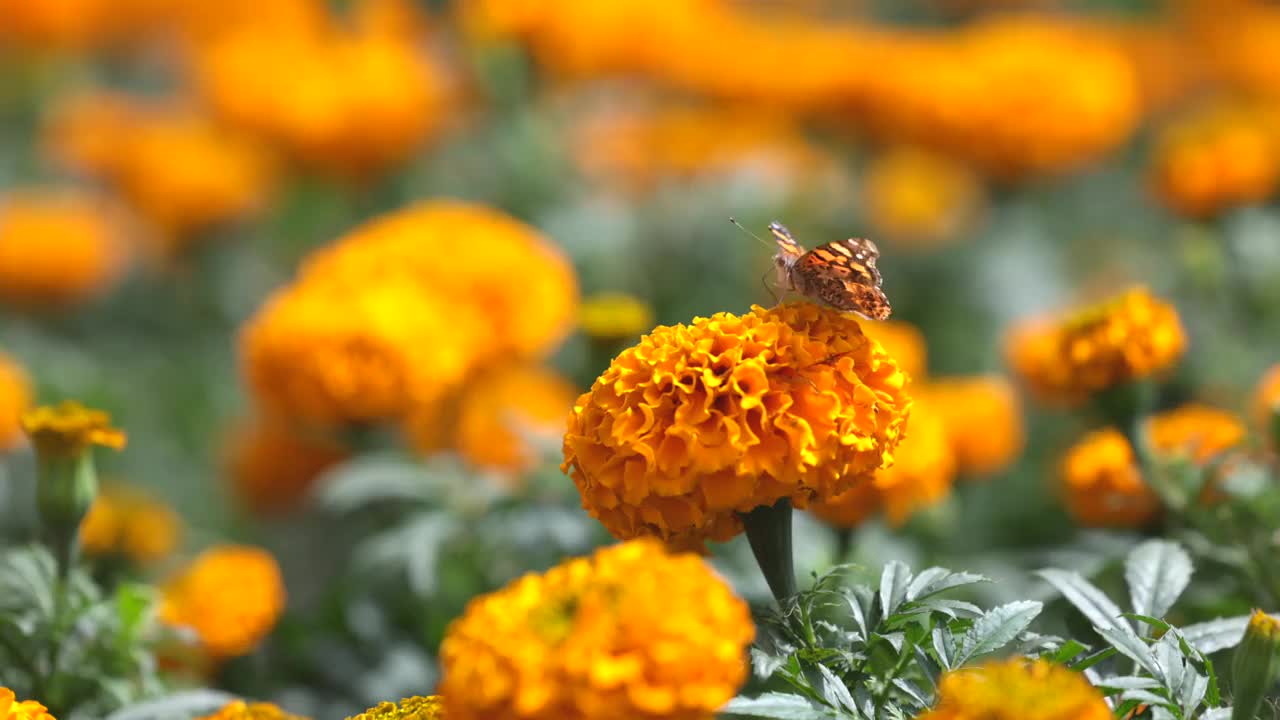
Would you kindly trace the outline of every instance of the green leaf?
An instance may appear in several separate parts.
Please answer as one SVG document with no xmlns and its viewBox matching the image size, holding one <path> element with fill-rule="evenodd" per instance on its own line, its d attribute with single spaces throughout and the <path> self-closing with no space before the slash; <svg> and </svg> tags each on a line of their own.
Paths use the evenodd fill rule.
<svg viewBox="0 0 1280 720">
<path fill-rule="evenodd" d="M 1035 601 L 1017 601 L 994 608 L 975 621 L 972 627 L 961 639 L 961 650 L 952 667 L 962 666 L 973 658 L 995 651 L 1017 638 L 1043 610 L 1042 603 Z"/>
<path fill-rule="evenodd" d="M 211 690 L 193 690 L 178 693 L 165 697 L 124 708 L 107 716 L 104 720 L 171 720 L 200 716 L 214 712 L 238 698 L 228 693 Z"/>
<path fill-rule="evenodd" d="M 1105 660 L 1117 654 L 1117 650 L 1111 646 L 1094 652 L 1082 659 L 1074 663 L 1069 664 L 1070 667 L 1078 671 L 1084 671 Z"/>
<path fill-rule="evenodd" d="M 1130 553 L 1125 564 L 1125 577 L 1128 585 L 1133 610 L 1139 614 L 1161 618 L 1166 614 L 1189 584 L 1193 571 L 1193 564 L 1187 553 L 1178 543 L 1162 540 L 1149 540 L 1141 544 Z"/>
<path fill-rule="evenodd" d="M 971 573 L 955 572 L 939 567 L 931 567 L 921 572 L 912 579 L 907 589 L 906 600 L 917 601 L 922 600 L 936 594 L 955 588 L 978 583 L 991 582 L 987 577 Z"/>
<path fill-rule="evenodd" d="M 1248 615 L 1229 618 L 1221 618 L 1185 626 L 1180 630 L 1183 637 L 1200 652 L 1207 655 L 1225 649 L 1235 647 L 1242 639 L 1249 620 Z"/>
<path fill-rule="evenodd" d="M 1154 677 L 1163 679 L 1163 675 L 1148 645 L 1135 634 L 1132 629 L 1126 625 L 1121 627 L 1095 627 L 1094 629 L 1119 652 L 1133 660 Z"/>
<path fill-rule="evenodd" d="M 857 704 L 842 679 L 837 676 L 825 664 L 819 664 L 817 667 L 824 681 L 822 689 L 823 698 L 832 706 L 853 713 L 857 713 Z"/>
<path fill-rule="evenodd" d="M 1095 626 L 1101 628 L 1123 628 L 1132 634 L 1132 630 L 1122 617 L 1122 611 L 1099 589 L 1076 572 L 1056 569 L 1046 569 L 1037 573 L 1052 585 Z"/>
<path fill-rule="evenodd" d="M 720 717 L 748 719 L 762 718 L 770 720 L 820 720 L 834 717 L 831 713 L 814 706 L 811 701 L 796 695 L 777 693 L 767 693 L 755 698 L 736 698 L 720 711 Z M 132 718 L 108 718 L 108 720 L 135 720 Z"/>
<path fill-rule="evenodd" d="M 887 618 L 892 615 L 907 596 L 907 591 L 911 578 L 910 569 L 903 563 L 895 561 L 887 564 L 883 567 L 879 592 L 882 615 Z"/>
<path fill-rule="evenodd" d="M 1087 651 L 1087 647 L 1081 643 L 1073 639 L 1068 639 L 1051 657 L 1052 661 L 1059 664 L 1066 664 L 1071 660 L 1078 656 L 1081 652 Z"/>
<path fill-rule="evenodd" d="M 1106 688 L 1119 690 L 1146 689 L 1160 687 L 1160 682 L 1153 678 L 1142 676 L 1113 676 L 1111 677 L 1106 677 L 1094 683 L 1095 686 Z"/>
</svg>

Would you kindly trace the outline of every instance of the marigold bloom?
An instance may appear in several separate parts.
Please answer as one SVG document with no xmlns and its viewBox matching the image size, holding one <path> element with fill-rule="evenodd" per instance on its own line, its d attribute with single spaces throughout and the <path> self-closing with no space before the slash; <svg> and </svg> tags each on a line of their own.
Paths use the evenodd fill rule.
<svg viewBox="0 0 1280 720">
<path fill-rule="evenodd" d="M 1262 203 L 1275 192 L 1280 182 L 1280 115 L 1256 105 L 1218 103 L 1201 108 L 1168 124 L 1157 137 L 1151 172 L 1154 189 L 1159 198 L 1176 212 L 1193 217 L 1204 217 L 1236 206 Z"/>
<path fill-rule="evenodd" d="M 899 147 L 882 153 L 874 158 L 864 171 L 861 189 L 863 208 L 876 233 L 907 247 L 932 248 L 959 238 L 975 222 L 983 200 L 983 189 L 977 176 L 965 166 L 940 154 L 909 147 Z"/>
<path fill-rule="evenodd" d="M 923 333 L 914 325 L 904 321 L 889 320 L 878 322 L 868 322 L 860 325 L 864 335 L 880 344 L 887 354 L 897 363 L 898 367 L 914 381 L 923 380 L 927 375 L 927 345 Z"/>
<path fill-rule="evenodd" d="M 90 446 L 97 445 L 119 450 L 125 447 L 128 438 L 122 430 L 112 427 L 110 415 L 106 412 L 87 408 L 75 401 L 65 401 L 55 406 L 40 406 L 23 413 L 20 419 L 21 426 L 41 454 L 52 456 L 77 456 Z"/>
<path fill-rule="evenodd" d="M 355 716 L 348 718 L 348 720 L 444 720 L 444 705 L 441 696 L 420 696 L 402 699 L 399 703 L 384 702 Z"/>
<path fill-rule="evenodd" d="M 1140 527 L 1151 521 L 1161 510 L 1160 500 L 1144 481 L 1129 442 L 1119 431 L 1109 428 L 1087 435 L 1067 452 L 1061 464 L 1062 491 L 1067 509 L 1078 523 L 1091 527 Z"/>
<path fill-rule="evenodd" d="M 248 27 L 208 44 L 198 55 L 197 82 L 217 113 L 232 124 L 257 134 L 311 168 L 362 180 L 406 159 L 440 127 L 445 96 L 445 76 L 414 39 L 370 31 L 356 33 L 341 29 L 336 21 L 319 30 Z"/>
<path fill-rule="evenodd" d="M 939 378 L 932 381 L 919 391 L 927 396 L 927 405 L 941 416 L 960 472 L 984 475 L 998 472 L 1014 461 L 1022 450 L 1025 438 L 1022 410 L 1015 388 L 1002 376 L 988 375 L 984 376 Z"/>
<path fill-rule="evenodd" d="M 1185 351 L 1186 339 L 1176 308 L 1138 287 L 1106 301 L 1060 318 L 1039 318 L 1017 325 L 1008 335 L 1007 350 L 1010 364 L 1037 395 L 1046 400 L 1070 402 L 1081 400 L 1090 393 L 1161 372 L 1175 363 Z"/>
<path fill-rule="evenodd" d="M 1110 720 L 1113 715 L 1101 692 L 1092 686 L 1082 674 L 1049 661 L 1018 657 L 1007 660 L 991 661 L 979 666 L 963 668 L 945 673 L 938 685 L 939 702 L 934 709 L 920 716 L 919 720 Z"/>
<path fill-rule="evenodd" d="M 652 307 L 642 299 L 623 293 L 600 293 L 583 299 L 579 312 L 579 325 L 583 332 L 591 337 L 604 340 L 615 340 L 636 337 L 649 330 L 654 326 L 654 312 Z"/>
<path fill-rule="evenodd" d="M 573 327 L 578 302 L 576 278 L 568 260 L 550 240 L 531 227 L 502 212 L 484 206 L 447 200 L 421 202 L 366 223 L 333 245 L 314 253 L 302 269 L 303 280 L 359 286 L 397 275 L 450 303 L 449 315 L 474 311 L 477 335 L 491 340 L 494 357 L 542 355 L 554 349 Z M 449 323 L 462 324 L 455 316 Z"/>
<path fill-rule="evenodd" d="M 730 539 L 743 529 L 738 514 L 788 498 L 800 506 L 844 492 L 869 479 L 875 471 L 890 464 L 910 408 L 905 375 L 879 345 L 864 336 L 855 318 L 803 301 L 768 310 L 757 306 L 741 317 L 726 313 L 695 319 L 691 325 L 661 326 L 619 355 L 574 408 L 565 437 L 563 466 L 578 486 L 585 508 L 619 539 L 653 534 L 683 546 Z"/>
<path fill-rule="evenodd" d="M 144 10 L 145 2 L 131 2 L 121 0 L 0 0 L 0 45 L 15 45 L 21 48 L 56 52 L 81 51 L 105 44 L 141 27 L 149 16 Z"/>
<path fill-rule="evenodd" d="M 398 419 L 411 408 L 429 404 L 457 385 L 474 364 L 478 346 L 489 341 L 479 334 L 480 319 L 442 302 L 406 277 L 395 277 L 345 287 L 323 283 L 304 283 L 279 290 L 242 329 L 240 342 L 243 368 L 256 397 L 269 412 L 300 422 L 330 424 Z"/>
<path fill-rule="evenodd" d="M 237 500 L 251 511 L 261 517 L 285 513 L 297 507 L 320 475 L 349 456 L 347 448 L 321 430 L 296 427 L 280 418 L 259 418 L 237 425 L 232 431 L 224 449 L 224 460 Z"/>
<path fill-rule="evenodd" d="M 168 557 L 178 546 L 182 533 L 181 519 L 172 508 L 152 498 L 138 488 L 108 484 L 97 496 L 80 527 L 80 541 L 82 549 L 89 555 L 121 555 L 141 565 L 152 564 Z"/>
<path fill-rule="evenodd" d="M 274 704 L 268 703 L 247 703 L 239 700 L 232 702 L 212 714 L 196 720 L 307 720 L 306 718 L 286 712 Z"/>
<path fill-rule="evenodd" d="M 844 528 L 856 527 L 877 510 L 882 510 L 890 523 L 896 526 L 903 524 L 917 511 L 937 503 L 949 495 L 956 472 L 956 459 L 949 442 L 946 426 L 941 417 L 935 414 L 932 407 L 917 400 L 913 406 L 909 427 L 896 452 L 894 464 L 877 472 L 871 481 L 863 481 L 849 490 L 824 501 L 815 502 L 810 509 L 815 515 L 833 526 Z"/>
<path fill-rule="evenodd" d="M 745 652 L 755 633 L 747 606 L 696 555 L 667 553 L 656 540 L 639 540 L 599 550 L 592 557 L 569 560 L 544 574 L 529 574 L 497 592 L 472 601 L 462 617 L 451 625 L 440 649 L 443 677 L 440 687 L 448 720 L 476 720 L 499 717 L 514 720 L 587 720 L 613 718 L 708 720 L 732 697 L 748 674 Z"/>
<path fill-rule="evenodd" d="M 1252 412 L 1254 422 L 1266 432 L 1270 433 L 1274 422 L 1273 418 L 1280 410 L 1280 363 L 1268 369 L 1264 374 L 1259 382 L 1254 394 Z"/>
<path fill-rule="evenodd" d="M 90 197 L 67 192 L 30 190 L 0 197 L 0 301 L 34 307 L 67 305 L 88 300 L 106 290 L 124 267 L 125 251 L 116 234 L 115 219 L 106 205 Z"/>
<path fill-rule="evenodd" d="M 0 687 L 0 720 L 56 720 L 41 703 L 31 700 L 17 702 L 15 693 L 8 688 Z"/>
<path fill-rule="evenodd" d="M 0 452 L 13 447 L 21 440 L 23 434 L 19 418 L 29 407 L 32 401 L 32 391 L 29 379 L 25 371 L 15 360 L 4 353 L 0 353 Z"/>
<path fill-rule="evenodd" d="M 514 366 L 490 371 L 469 382 L 462 392 L 452 424 L 452 447 L 473 465 L 517 475 L 533 468 L 539 460 L 537 439 L 544 438 L 549 448 L 563 434 L 566 418 L 579 392 L 567 379 L 548 369 L 524 366 Z M 424 451 L 437 449 L 435 440 L 440 436 L 437 413 L 428 408 L 426 425 L 418 428 L 412 418 L 408 427 L 410 440 L 422 440 L 414 443 Z"/>
<path fill-rule="evenodd" d="M 279 567 L 269 553 L 253 547 L 226 545 L 207 549 L 183 570 L 169 579 L 162 587 L 161 619 L 171 625 L 189 627 L 196 632 L 204 649 L 216 660 L 248 654 L 273 628 L 285 605 L 285 589 Z"/>
<path fill-rule="evenodd" d="M 1196 404 L 1188 404 L 1173 410 L 1151 416 L 1147 421 L 1146 427 L 1152 448 L 1158 452 L 1185 454 L 1190 461 L 1200 464 L 1208 462 L 1221 452 L 1241 445 L 1248 434 L 1243 420 L 1232 413 L 1208 406 Z"/>
</svg>

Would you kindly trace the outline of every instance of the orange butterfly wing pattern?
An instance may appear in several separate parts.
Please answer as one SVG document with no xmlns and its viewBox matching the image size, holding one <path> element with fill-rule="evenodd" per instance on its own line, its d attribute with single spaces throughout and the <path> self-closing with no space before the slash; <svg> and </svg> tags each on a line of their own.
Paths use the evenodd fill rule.
<svg viewBox="0 0 1280 720">
<path fill-rule="evenodd" d="M 768 228 L 779 246 L 775 261 L 779 271 L 779 280 L 786 287 L 839 310 L 856 312 L 874 320 L 885 320 L 891 315 L 891 305 L 881 287 L 882 278 L 876 266 L 880 251 L 871 240 L 860 238 L 852 238 L 825 244 L 806 253 L 786 227 L 774 221 Z"/>
</svg>

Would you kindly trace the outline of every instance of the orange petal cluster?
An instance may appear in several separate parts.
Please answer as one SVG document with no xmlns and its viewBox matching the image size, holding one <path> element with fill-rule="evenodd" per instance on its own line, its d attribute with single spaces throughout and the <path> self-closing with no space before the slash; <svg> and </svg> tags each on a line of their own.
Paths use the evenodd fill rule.
<svg viewBox="0 0 1280 720">
<path fill-rule="evenodd" d="M 1020 401 L 1012 383 L 1001 375 L 936 377 L 918 390 L 922 401 L 941 417 L 960 472 L 975 475 L 989 475 L 1003 470 L 1019 456 L 1025 443 L 1024 423 Z"/>
<path fill-rule="evenodd" d="M 1139 287 L 1098 304 L 1061 317 L 1034 318 L 1011 329 L 1006 346 L 1009 363 L 1038 397 L 1051 402 L 1078 402 L 1090 394 L 1122 383 L 1147 377 L 1170 368 L 1184 353 L 1187 341 L 1176 308 Z"/>
<path fill-rule="evenodd" d="M 35 407 L 20 416 L 20 425 L 41 455 L 72 457 L 79 455 L 92 446 L 102 446 L 117 450 L 123 449 L 128 441 L 124 431 L 112 426 L 110 415 L 103 411 L 88 408 L 75 401 L 65 401 L 57 405 Z"/>
<path fill-rule="evenodd" d="M 767 310 L 758 306 L 742 317 L 727 313 L 695 319 L 691 325 L 661 326 L 619 355 L 576 404 L 564 439 L 565 467 L 578 486 L 585 508 L 619 539 L 652 534 L 679 545 L 699 546 L 704 540 L 728 540 L 743 529 L 738 514 L 788 498 L 802 508 L 812 500 L 832 497 L 870 479 L 875 471 L 890 464 L 910 410 L 906 376 L 878 344 L 866 338 L 854 317 L 802 301 Z"/>
<path fill-rule="evenodd" d="M 1265 432 L 1271 432 L 1275 424 L 1274 416 L 1280 412 L 1280 363 L 1269 368 L 1260 379 L 1254 394 L 1252 405 L 1252 420 Z"/>
<path fill-rule="evenodd" d="M 224 545 L 207 549 L 189 565 L 166 581 L 162 587 L 161 619 L 169 625 L 187 627 L 195 631 L 204 650 L 215 659 L 225 659 L 247 654 L 272 630 L 285 606 L 285 589 L 280 570 L 274 558 L 264 550 L 245 546 Z"/>
<path fill-rule="evenodd" d="M 890 149 L 874 157 L 864 170 L 861 181 L 861 201 L 869 223 L 875 230 L 876 237 L 882 236 L 898 245 L 909 248 L 930 249 L 958 239 L 975 223 L 984 199 L 983 186 L 975 173 L 964 165 L 939 153 L 904 146 Z"/>
<path fill-rule="evenodd" d="M 345 460 L 350 453 L 341 443 L 322 430 L 297 427 L 282 418 L 260 418 L 246 421 L 233 428 L 224 448 L 224 460 L 237 501 L 256 515 L 269 516 L 286 513 L 298 506 L 319 476 L 327 469 Z"/>
<path fill-rule="evenodd" d="M 128 253 L 118 234 L 118 220 L 107 204 L 92 197 L 67 191 L 29 189 L 0 196 L 0 301 L 31 308 L 59 307 L 86 301 L 106 291 L 124 269 Z"/>
<path fill-rule="evenodd" d="M 620 718 L 639 720 L 710 720 L 746 679 L 748 669 L 745 652 L 755 633 L 748 608 L 700 558 L 691 554 L 669 554 L 658 541 L 646 538 L 599 550 L 590 558 L 571 559 L 543 574 L 529 574 L 496 593 L 476 598 L 448 630 L 441 649 L 443 676 L 440 688 L 448 720 L 602 720 Z"/>
<path fill-rule="evenodd" d="M 348 720 L 444 720 L 444 702 L 439 696 L 420 696 L 403 699 L 398 703 L 384 702 L 355 716 L 348 718 Z"/>
<path fill-rule="evenodd" d="M 20 419 L 23 413 L 27 411 L 31 404 L 33 394 L 30 381 L 24 369 L 14 358 L 0 352 L 0 452 L 12 448 L 20 442 L 23 436 Z"/>
<path fill-rule="evenodd" d="M 1111 427 L 1087 435 L 1066 453 L 1060 467 L 1063 497 L 1067 510 L 1079 524 L 1091 527 L 1142 527 L 1156 517 L 1161 509 L 1160 500 L 1146 484 L 1139 469 L 1131 446 L 1123 434 Z"/>
<path fill-rule="evenodd" d="M 171 507 L 153 498 L 138 488 L 117 484 L 107 484 L 97 496 L 80 526 L 80 541 L 82 549 L 89 555 L 121 555 L 140 565 L 153 564 L 166 558 L 176 549 L 181 540 L 183 529 L 181 519 Z"/>
<path fill-rule="evenodd" d="M 34 700 L 17 701 L 15 693 L 8 688 L 0 687 L 0 720 L 56 720 L 44 705 Z"/>
<path fill-rule="evenodd" d="M 1113 716 L 1104 696 L 1080 673 L 1046 660 L 1016 657 L 1006 660 L 990 661 L 982 665 L 958 669 L 944 674 L 938 685 L 939 702 L 934 709 L 920 716 L 917 720 L 1110 720 Z"/>
<path fill-rule="evenodd" d="M 196 720 L 307 720 L 306 718 L 286 712 L 274 704 L 268 703 L 247 703 L 243 701 L 233 701 L 214 713 Z"/>
</svg>

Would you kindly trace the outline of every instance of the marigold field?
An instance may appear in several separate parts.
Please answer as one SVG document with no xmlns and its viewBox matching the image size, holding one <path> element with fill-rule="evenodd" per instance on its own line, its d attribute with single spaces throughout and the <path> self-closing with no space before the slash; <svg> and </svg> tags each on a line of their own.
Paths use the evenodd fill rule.
<svg viewBox="0 0 1280 720">
<path fill-rule="evenodd" d="M 0 0 L 0 720 L 1254 720 L 1280 717 L 1280 5 L 1266 0 Z"/>
</svg>

